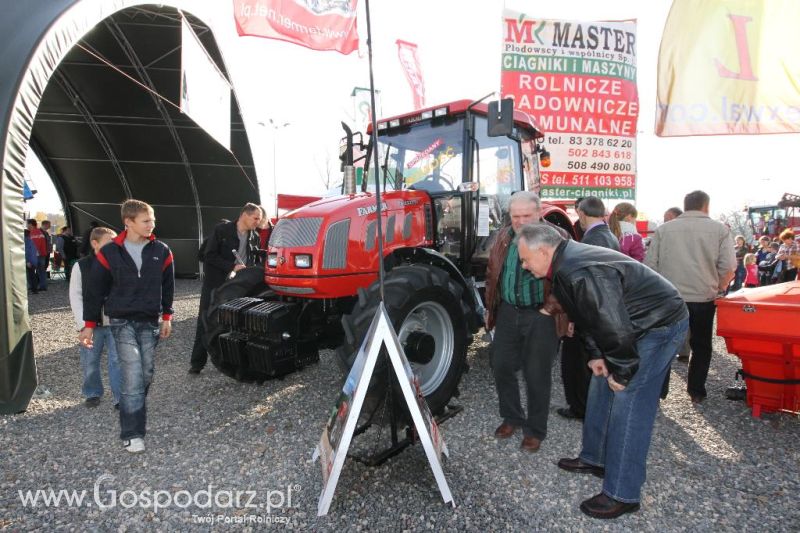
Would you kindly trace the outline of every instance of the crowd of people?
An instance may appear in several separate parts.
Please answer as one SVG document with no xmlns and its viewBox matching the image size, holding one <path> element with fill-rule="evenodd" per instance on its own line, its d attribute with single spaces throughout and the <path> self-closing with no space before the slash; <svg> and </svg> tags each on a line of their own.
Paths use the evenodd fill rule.
<svg viewBox="0 0 800 533">
<path fill-rule="evenodd" d="M 614 518 L 639 509 L 641 488 L 646 478 L 646 459 L 659 399 L 669 394 L 669 369 L 675 358 L 688 360 L 687 396 L 697 405 L 707 397 L 705 386 L 711 359 L 715 299 L 742 285 L 749 287 L 790 279 L 798 274 L 790 258 L 798 252 L 791 230 L 783 231 L 780 245 L 762 237 L 755 253 L 723 224 L 709 218 L 710 197 L 701 190 L 686 194 L 683 210 L 671 207 L 664 214 L 665 221 L 646 242 L 636 229 L 637 209 L 627 201 L 617 204 L 609 214 L 600 198 L 589 197 L 576 201 L 576 239 L 565 230 L 542 219 L 539 196 L 523 190 L 510 197 L 510 223 L 496 234 L 486 272 L 486 329 L 492 337 L 490 357 L 501 421 L 494 436 L 502 440 L 522 431 L 521 450 L 536 453 L 546 438 L 551 392 L 551 366 L 561 348 L 561 376 L 568 406 L 556 410 L 563 417 L 583 422 L 582 447 L 577 457 L 560 459 L 558 467 L 569 472 L 590 474 L 603 478 L 603 491 L 581 503 L 581 511 L 596 518 Z M 154 236 L 155 214 L 151 206 L 135 199 L 121 204 L 122 233 L 95 223 L 88 228 L 80 249 L 68 226 L 55 237 L 56 265 L 68 272 L 70 301 L 79 335 L 84 396 L 87 407 L 97 407 L 103 394 L 100 360 L 104 346 L 108 352 L 108 372 L 114 407 L 119 410 L 120 434 L 125 450 L 136 454 L 145 450 L 147 392 L 154 375 L 154 354 L 159 341 L 171 335 L 174 270 L 172 251 Z M 238 271 L 261 262 L 270 224 L 263 207 L 247 203 L 235 221 L 220 221 L 200 248 L 205 269 L 198 315 L 207 312 L 212 292 Z M 46 271 L 53 245 L 48 225 L 29 220 L 24 240 L 31 293 L 47 289 Z M 198 375 L 207 363 L 204 321 L 199 318 L 188 373 Z M 526 393 L 526 406 L 522 405 L 517 374 L 521 369 Z"/>
<path fill-rule="evenodd" d="M 518 192 L 510 200 L 510 224 L 500 231 L 491 252 L 486 277 L 486 329 L 492 331 L 490 357 L 498 399 L 501 422 L 494 436 L 504 440 L 522 430 L 521 450 L 537 452 L 546 436 L 551 388 L 549 367 L 561 345 L 561 374 L 567 405 L 556 412 L 565 418 L 583 421 L 582 447 L 578 457 L 560 459 L 558 467 L 573 473 L 591 474 L 603 479 L 602 492 L 582 502 L 579 509 L 593 518 L 614 518 L 639 509 L 641 488 L 646 478 L 646 459 L 659 400 L 669 395 L 669 369 L 675 358 L 688 363 L 687 400 L 696 405 L 707 397 L 706 382 L 711 361 L 715 300 L 733 290 L 796 278 L 790 257 L 798 252 L 791 230 L 781 233 L 781 247 L 762 238 L 760 255 L 752 253 L 738 237 L 735 244 L 729 227 L 709 217 L 710 196 L 701 190 L 686 194 L 683 209 L 672 207 L 664 213 L 664 222 L 647 241 L 636 230 L 637 209 L 627 201 L 617 204 L 609 214 L 601 199 L 590 197 L 576 201 L 578 243 L 542 218 L 539 198 L 531 192 Z M 528 402 L 523 410 L 516 371 L 521 370 Z"/>
<path fill-rule="evenodd" d="M 53 269 L 63 272 L 68 281 L 71 274 L 72 267 L 78 259 L 78 244 L 69 226 L 65 226 L 54 236 L 51 232 L 51 222 L 47 220 L 42 221 L 41 227 L 36 219 L 27 219 L 24 234 L 25 257 L 28 291 L 33 294 L 37 294 L 41 291 L 47 291 L 48 280 Z"/>
</svg>

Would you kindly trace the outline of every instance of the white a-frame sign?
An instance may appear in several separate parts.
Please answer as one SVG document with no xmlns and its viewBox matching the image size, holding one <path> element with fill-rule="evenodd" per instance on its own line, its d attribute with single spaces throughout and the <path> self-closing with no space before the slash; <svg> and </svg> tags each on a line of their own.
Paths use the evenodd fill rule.
<svg viewBox="0 0 800 533">
<path fill-rule="evenodd" d="M 349 374 L 314 453 L 314 459 L 320 458 L 323 477 L 323 487 L 318 506 L 318 517 L 327 514 L 354 433 L 367 391 L 381 348 L 385 345 L 413 422 L 429 462 L 444 502 L 455 505 L 441 466 L 441 454 L 447 456 L 448 452 L 441 433 L 420 391 L 417 379 L 414 375 L 382 302 L 378 308 Z"/>
</svg>

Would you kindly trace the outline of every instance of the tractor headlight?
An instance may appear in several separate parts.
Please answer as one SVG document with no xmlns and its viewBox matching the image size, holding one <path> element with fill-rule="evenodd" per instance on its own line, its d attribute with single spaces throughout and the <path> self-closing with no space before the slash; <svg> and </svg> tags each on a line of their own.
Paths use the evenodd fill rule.
<svg viewBox="0 0 800 533">
<path fill-rule="evenodd" d="M 267 265 L 272 268 L 277 267 L 278 261 L 278 257 L 277 253 L 269 253 L 268 256 L 267 261 Z"/>
<path fill-rule="evenodd" d="M 311 268 L 312 263 L 312 259 L 310 254 L 296 254 L 294 258 L 295 267 L 300 268 Z"/>
</svg>

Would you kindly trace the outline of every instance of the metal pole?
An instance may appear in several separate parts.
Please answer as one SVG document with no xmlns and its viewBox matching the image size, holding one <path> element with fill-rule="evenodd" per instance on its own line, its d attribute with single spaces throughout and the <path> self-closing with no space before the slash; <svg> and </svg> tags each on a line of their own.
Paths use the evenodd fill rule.
<svg viewBox="0 0 800 533">
<path fill-rule="evenodd" d="M 376 189 L 375 193 L 376 199 L 377 229 L 377 233 L 379 257 L 379 288 L 380 300 L 384 302 L 384 276 L 382 224 L 381 193 L 381 189 L 379 173 L 378 140 L 376 110 L 373 70 L 370 6 L 369 0 L 365 0 L 367 25 L 367 37 L 369 68 L 370 94 L 372 112 L 371 117 L 372 132 L 371 137 L 372 150 Z"/>
<path fill-rule="evenodd" d="M 277 217 L 278 210 L 277 205 L 277 182 L 276 159 L 277 130 L 277 127 L 274 126 L 273 135 L 273 188 L 274 212 L 273 210 L 274 215 L 273 216 Z"/>
</svg>

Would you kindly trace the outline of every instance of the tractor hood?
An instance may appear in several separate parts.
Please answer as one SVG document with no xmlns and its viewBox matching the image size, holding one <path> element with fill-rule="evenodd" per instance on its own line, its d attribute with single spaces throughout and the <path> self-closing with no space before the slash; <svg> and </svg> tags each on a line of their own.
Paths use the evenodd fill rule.
<svg viewBox="0 0 800 533">
<path fill-rule="evenodd" d="M 377 207 L 375 195 L 370 193 L 320 199 L 295 210 L 280 219 L 270 237 L 265 280 L 276 292 L 286 295 L 301 295 L 311 298 L 337 298 L 355 295 L 358 287 L 368 286 L 377 276 L 380 258 L 378 243 Z M 431 200 L 425 191 L 389 191 L 382 195 L 382 236 L 384 257 L 399 248 L 431 246 L 433 239 Z"/>
</svg>

